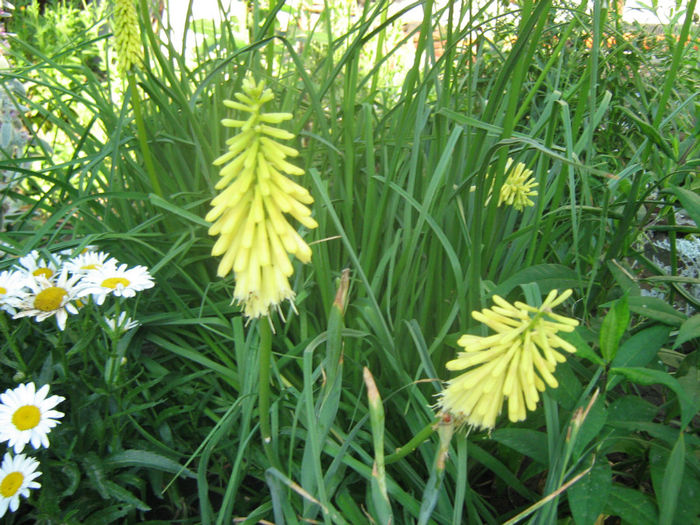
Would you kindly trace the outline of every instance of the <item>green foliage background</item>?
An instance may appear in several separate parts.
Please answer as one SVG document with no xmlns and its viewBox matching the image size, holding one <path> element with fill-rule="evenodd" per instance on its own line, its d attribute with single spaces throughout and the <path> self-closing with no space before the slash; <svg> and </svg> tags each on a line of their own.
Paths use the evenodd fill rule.
<svg viewBox="0 0 700 525">
<path fill-rule="evenodd" d="M 684 313 L 700 301 L 687 288 L 699 281 L 680 275 L 675 239 L 698 235 L 699 29 L 690 16 L 697 2 L 689 0 L 661 39 L 625 24 L 601 3 L 559 4 L 525 1 L 507 6 L 464 2 L 423 2 L 423 22 L 403 36 L 396 27 L 402 13 L 388 13 L 389 1 L 365 2 L 353 20 L 327 6 L 311 29 L 278 30 L 278 11 L 302 19 L 301 10 L 278 2 L 252 2 L 245 22 L 229 15 L 221 25 L 202 26 L 191 57 L 152 21 L 147 1 L 139 2 L 145 62 L 129 89 L 115 74 L 107 5 L 74 9 L 56 3 L 40 19 L 29 6 L 13 15 L 3 82 L 21 81 L 27 92 L 13 94 L 35 139 L 23 158 L 2 162 L 21 171 L 23 182 L 2 194 L 23 204 L 24 213 L 1 233 L 4 269 L 28 251 L 100 246 L 128 264 L 147 264 L 158 283 L 131 307 L 144 326 L 120 341 L 110 341 L 84 313 L 59 333 L 52 324 L 2 318 L 2 389 L 31 379 L 66 397 L 64 421 L 51 435 L 51 448 L 41 452 L 42 486 L 9 522 L 76 523 L 231 523 L 324 521 L 334 523 L 593 523 L 602 515 L 633 523 L 697 523 L 700 467 L 698 460 L 698 317 Z M 284 305 L 285 323 L 276 317 L 268 384 L 260 385 L 261 332 L 230 304 L 233 282 L 216 278 L 205 216 L 218 172 L 211 163 L 224 150 L 223 99 L 232 98 L 246 73 L 263 80 L 276 92 L 277 110 L 295 113 L 291 123 L 319 229 L 303 233 L 314 249 L 312 264 L 295 270 L 296 310 Z M 576 291 L 561 313 L 582 320 L 571 340 L 579 352 L 556 370 L 560 388 L 545 392 L 542 406 L 517 425 L 502 419 L 494 433 L 457 431 L 448 442 L 432 408 L 461 333 L 483 334 L 469 313 L 489 305 L 492 294 L 537 304 L 554 288 Z M 487 200 L 488 188 L 500 189 L 508 156 L 528 165 L 539 184 L 536 205 L 520 213 Z M 672 244 L 668 275 L 645 252 L 642 240 L 660 234 Z M 379 397 L 368 401 L 363 368 L 371 370 Z M 262 419 L 256 410 L 260 391 L 270 392 L 270 408 Z M 127 358 L 115 380 L 105 370 L 116 356 Z M 396 61 L 403 44 L 416 46 L 413 62 Z M 406 67 L 400 86 L 390 85 L 391 65 Z M 665 287 L 667 301 L 641 294 L 652 285 Z M 273 437 L 268 446 L 262 442 L 259 425 L 269 423 Z M 68 18 L 61 30 L 52 32 L 51 17 Z M 346 267 L 349 285 L 336 295 Z M 692 219 L 678 225 L 676 211 Z"/>
</svg>

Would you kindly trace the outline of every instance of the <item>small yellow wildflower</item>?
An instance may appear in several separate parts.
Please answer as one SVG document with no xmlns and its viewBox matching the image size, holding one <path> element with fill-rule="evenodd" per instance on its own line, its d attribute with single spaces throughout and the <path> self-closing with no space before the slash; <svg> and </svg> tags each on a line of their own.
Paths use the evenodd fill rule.
<svg viewBox="0 0 700 525">
<path fill-rule="evenodd" d="M 136 8 L 133 0 L 114 0 L 113 27 L 113 31 L 115 39 L 117 55 L 119 59 L 119 71 L 122 75 L 128 73 L 134 65 L 138 65 L 141 61 L 142 55 L 142 48 L 140 36 L 140 31 Z"/>
<path fill-rule="evenodd" d="M 539 309 L 517 301 L 512 305 L 497 295 L 492 298 L 496 306 L 471 313 L 473 317 L 495 331 L 494 335 L 483 337 L 468 334 L 461 337 L 457 343 L 466 349 L 446 365 L 449 370 L 468 370 L 450 381 L 437 402 L 442 411 L 453 415 L 459 423 L 466 423 L 471 426 L 492 429 L 501 410 L 504 400 L 508 399 L 508 417 L 513 422 L 525 420 L 527 410 L 534 410 L 545 385 L 555 388 L 559 385 L 553 374 L 557 362 L 565 362 L 565 357 L 555 349 L 559 348 L 570 353 L 575 353 L 575 347 L 558 336 L 557 332 L 572 332 L 579 321 L 552 313 L 552 309 L 567 299 L 573 291 L 567 290 L 557 297 L 558 291 L 552 289 Z"/>
<path fill-rule="evenodd" d="M 537 191 L 532 189 L 538 185 L 530 176 L 533 170 L 526 169 L 525 164 L 520 162 L 511 170 L 513 162 L 512 158 L 508 158 L 506 165 L 506 171 L 508 175 L 500 190 L 498 206 L 504 203 L 511 206 L 518 211 L 522 211 L 527 206 L 533 206 L 534 202 L 528 197 L 537 195 Z"/>
<path fill-rule="evenodd" d="M 291 113 L 263 113 L 260 108 L 275 97 L 261 82 L 257 84 L 248 77 L 243 83 L 243 93 L 236 93 L 237 101 L 225 100 L 225 106 L 250 114 L 246 120 L 222 119 L 222 125 L 240 129 L 240 133 L 227 140 L 229 151 L 215 160 L 214 165 L 226 164 L 220 171 L 221 178 L 214 188 L 222 191 L 211 201 L 212 208 L 205 219 L 213 223 L 209 230 L 209 235 L 220 235 L 212 250 L 214 256 L 223 255 L 216 273 L 223 277 L 233 269 L 236 281 L 233 299 L 244 306 L 244 315 L 253 318 L 269 314 L 270 308 L 295 297 L 288 280 L 294 271 L 288 255 L 293 254 L 305 264 L 311 260 L 311 249 L 286 219 L 285 214 L 289 214 L 309 229 L 318 227 L 307 205 L 314 201 L 308 190 L 288 179 L 285 175 L 302 175 L 304 171 L 284 159 L 298 155 L 297 149 L 278 143 L 275 139 L 286 140 L 294 138 L 293 134 L 272 126 L 293 118 Z"/>
</svg>

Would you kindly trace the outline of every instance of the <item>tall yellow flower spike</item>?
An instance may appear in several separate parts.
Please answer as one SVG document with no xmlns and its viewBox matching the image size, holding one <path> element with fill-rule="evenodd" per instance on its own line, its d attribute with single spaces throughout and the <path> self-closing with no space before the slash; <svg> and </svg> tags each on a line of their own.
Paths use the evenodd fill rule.
<svg viewBox="0 0 700 525">
<path fill-rule="evenodd" d="M 309 229 L 318 227 L 307 205 L 314 201 L 308 190 L 288 179 L 285 175 L 301 175 L 305 172 L 284 159 L 299 155 L 296 149 L 278 143 L 275 139 L 286 140 L 294 138 L 293 134 L 272 126 L 293 118 L 291 113 L 262 113 L 262 106 L 274 98 L 271 90 L 264 88 L 263 81 L 257 84 L 247 77 L 242 84 L 243 93 L 235 93 L 237 101 L 225 100 L 225 106 L 250 114 L 246 120 L 222 119 L 223 126 L 241 129 L 238 134 L 227 140 L 229 151 L 215 160 L 214 165 L 226 164 L 220 171 L 221 178 L 214 188 L 221 191 L 211 202 L 212 208 L 205 219 L 213 223 L 208 234 L 220 236 L 211 251 L 214 256 L 223 255 L 216 273 L 223 278 L 233 269 L 236 282 L 233 299 L 244 306 L 244 315 L 254 318 L 269 314 L 270 308 L 295 297 L 288 280 L 294 271 L 288 254 L 292 254 L 305 264 L 311 260 L 311 249 L 286 219 L 285 214 L 289 214 Z"/>
<path fill-rule="evenodd" d="M 538 185 L 530 176 L 533 170 L 526 169 L 525 164 L 520 162 L 511 170 L 511 167 L 513 162 L 512 158 L 508 158 L 505 169 L 508 175 L 500 190 L 498 206 L 504 203 L 511 206 L 518 211 L 522 211 L 527 206 L 533 206 L 534 202 L 528 197 L 537 195 L 537 191 L 532 189 Z"/>
<path fill-rule="evenodd" d="M 113 27 L 117 54 L 119 61 L 119 72 L 123 75 L 129 72 L 134 65 L 140 64 L 142 57 L 142 48 L 140 36 L 140 31 L 136 8 L 133 0 L 114 0 Z"/>
<path fill-rule="evenodd" d="M 557 290 L 552 290 L 538 309 L 517 301 L 512 305 L 497 295 L 493 297 L 494 307 L 472 312 L 472 316 L 496 332 L 490 336 L 463 335 L 457 343 L 466 349 L 446 365 L 449 370 L 467 370 L 448 382 L 448 386 L 440 395 L 438 403 L 442 411 L 454 415 L 458 424 L 465 423 L 474 427 L 488 429 L 493 428 L 501 411 L 504 400 L 508 399 L 508 418 L 514 422 L 525 420 L 527 410 L 535 410 L 539 397 L 539 392 L 545 391 L 545 384 L 555 389 L 559 384 L 552 374 L 558 362 L 565 362 L 565 356 L 555 350 L 559 348 L 570 353 L 575 353 L 575 347 L 558 336 L 557 332 L 572 332 L 579 321 L 552 313 L 552 308 L 559 305 L 571 295 L 572 291 L 567 290 L 557 297 Z"/>
</svg>

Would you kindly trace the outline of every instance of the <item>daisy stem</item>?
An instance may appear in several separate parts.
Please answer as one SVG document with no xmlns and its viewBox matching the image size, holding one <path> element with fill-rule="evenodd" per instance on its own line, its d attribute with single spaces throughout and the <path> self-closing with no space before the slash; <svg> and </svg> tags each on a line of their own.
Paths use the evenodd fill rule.
<svg viewBox="0 0 700 525">
<path fill-rule="evenodd" d="M 27 366 L 23 359 L 20 351 L 13 337 L 11 336 L 5 313 L 0 311 L 0 329 L 15 356 L 21 365 L 23 374 L 27 372 Z"/>
<path fill-rule="evenodd" d="M 260 338 L 259 355 L 259 376 L 258 393 L 259 401 L 258 405 L 259 411 L 260 428 L 263 445 L 264 450 L 269 462 L 274 466 L 278 465 L 271 446 L 271 435 L 269 414 L 270 408 L 270 373 L 272 356 L 271 347 L 271 330 L 269 319 L 263 318 L 258 323 L 259 334 Z"/>
</svg>

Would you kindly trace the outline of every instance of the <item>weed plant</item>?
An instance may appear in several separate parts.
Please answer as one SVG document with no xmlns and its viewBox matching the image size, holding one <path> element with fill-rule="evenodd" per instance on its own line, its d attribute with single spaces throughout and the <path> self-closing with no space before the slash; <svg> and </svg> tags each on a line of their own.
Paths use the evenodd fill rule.
<svg viewBox="0 0 700 525">
<path fill-rule="evenodd" d="M 156 285 L 133 300 L 89 304 L 59 330 L 51 318 L 39 323 L 0 311 L 2 389 L 33 381 L 64 397 L 61 424 L 52 430 L 50 448 L 38 450 L 42 486 L 5 518 L 10 523 L 308 523 L 601 523 L 652 524 L 696 523 L 700 514 L 698 315 L 688 316 L 676 306 L 698 307 L 671 247 L 671 272 L 663 275 L 643 252 L 646 235 L 697 239 L 700 216 L 697 175 L 700 162 L 698 27 L 692 20 L 697 1 L 688 0 L 661 39 L 623 23 L 607 3 L 497 2 L 417 2 L 397 11 L 387 1 L 332 3 L 305 26 L 278 27 L 279 12 L 302 13 L 293 2 L 249 2 L 246 24 L 223 11 L 223 23 L 207 25 L 186 47 L 139 0 L 138 8 L 144 59 L 128 78 L 119 77 L 107 19 L 112 11 L 89 4 L 72 16 L 93 18 L 52 34 L 49 21 L 66 6 L 57 3 L 46 18 L 31 17 L 33 5 L 14 13 L 6 57 L 13 66 L 0 72 L 5 94 L 23 108 L 22 123 L 33 140 L 24 158 L 4 156 L 0 168 L 21 174 L 21 182 L 3 190 L 3 198 L 22 203 L 22 211 L 1 234 L 4 271 L 33 249 L 45 256 L 95 246 L 129 265 L 147 265 Z M 314 252 L 310 264 L 294 263 L 295 306 L 283 303 L 280 315 L 248 321 L 231 301 L 235 281 L 217 277 L 207 214 L 219 174 L 212 161 L 225 152 L 229 131 L 219 121 L 241 116 L 225 107 L 247 75 L 268 85 L 276 99 L 267 106 L 295 117 L 281 126 L 295 135 L 302 185 L 311 190 L 316 228 L 299 230 Z M 494 295 L 538 307 L 553 289 L 574 291 L 556 310 L 579 324 L 562 338 L 577 351 L 555 369 L 557 388 L 547 388 L 523 422 L 500 416 L 493 431 L 474 428 L 435 408 L 463 335 L 488 336 L 471 312 L 492 306 Z M 533 173 L 533 205 L 517 209 L 496 199 L 516 163 Z M 125 311 L 142 325 L 114 337 L 96 319 Z M 424 17 L 417 27 L 398 33 L 401 16 L 420 4 Z M 667 287 L 668 301 L 647 295 L 653 286 Z M 19 81 L 26 91 L 8 88 Z"/>
</svg>

